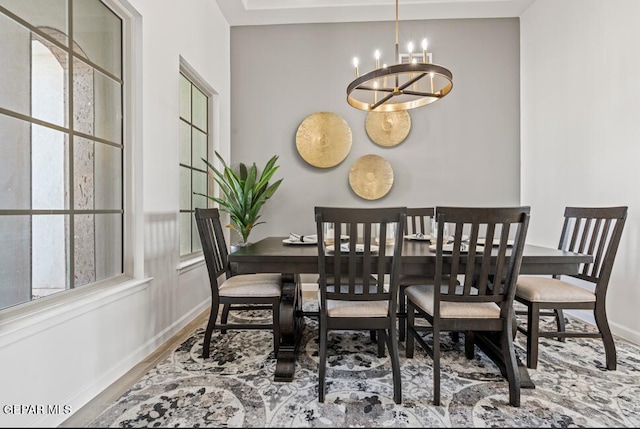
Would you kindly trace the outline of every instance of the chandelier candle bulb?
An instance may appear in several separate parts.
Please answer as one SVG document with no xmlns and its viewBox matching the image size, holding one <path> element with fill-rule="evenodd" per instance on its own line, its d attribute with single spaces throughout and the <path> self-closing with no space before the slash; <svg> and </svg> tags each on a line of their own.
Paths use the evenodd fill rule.
<svg viewBox="0 0 640 429">
<path fill-rule="evenodd" d="M 380 57 L 380 51 L 378 50 L 376 50 L 374 54 L 375 60 L 376 60 L 375 63 L 376 64 L 375 66 L 377 70 L 380 66 L 380 61 L 379 63 Z"/>
<path fill-rule="evenodd" d="M 408 54 L 408 60 L 409 64 L 415 64 L 415 61 L 412 56 L 413 50 L 413 42 L 409 42 L 407 46 Z M 411 73 L 409 75 L 409 79 L 413 79 L 415 74 Z M 412 87 L 415 92 L 416 89 L 416 85 L 415 83 Z"/>
<path fill-rule="evenodd" d="M 353 63 L 355 70 L 355 76 L 358 77 L 359 77 L 358 63 L 359 63 L 358 58 L 356 57 L 353 58 Z"/>
<path fill-rule="evenodd" d="M 378 83 L 376 80 L 373 84 L 374 90 L 375 88 L 374 95 L 374 103 L 378 102 L 377 101 L 377 95 Z"/>
<path fill-rule="evenodd" d="M 386 74 L 383 78 L 383 87 L 386 88 L 387 86 L 387 78 Z M 387 69 L 387 64 L 383 64 L 383 68 Z"/>
<path fill-rule="evenodd" d="M 428 63 L 428 56 L 427 51 L 428 43 L 426 38 L 422 40 L 423 57 L 423 61 L 424 63 Z"/>
</svg>

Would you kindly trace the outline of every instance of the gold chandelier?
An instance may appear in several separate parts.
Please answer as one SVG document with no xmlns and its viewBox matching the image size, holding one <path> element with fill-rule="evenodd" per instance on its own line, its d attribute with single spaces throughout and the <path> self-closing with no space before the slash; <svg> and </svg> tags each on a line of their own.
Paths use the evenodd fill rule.
<svg viewBox="0 0 640 429">
<path fill-rule="evenodd" d="M 426 105 L 443 98 L 452 90 L 453 82 L 452 73 L 445 67 L 432 63 L 432 53 L 427 52 L 427 39 L 422 39 L 422 55 L 413 53 L 413 43 L 409 43 L 408 52 L 403 54 L 399 53 L 398 32 L 398 0 L 396 0 L 395 58 L 399 63 L 388 66 L 384 64 L 380 68 L 380 50 L 375 50 L 375 69 L 363 75 L 359 75 L 358 64 L 358 59 L 354 57 L 354 65 L 356 78 L 347 86 L 347 100 L 350 105 L 361 110 L 370 111 L 388 112 L 412 109 Z"/>
</svg>

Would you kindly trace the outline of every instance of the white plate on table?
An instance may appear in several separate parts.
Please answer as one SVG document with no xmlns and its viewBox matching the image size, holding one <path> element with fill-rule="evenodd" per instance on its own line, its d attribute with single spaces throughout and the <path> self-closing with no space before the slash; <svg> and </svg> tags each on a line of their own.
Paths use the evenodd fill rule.
<svg viewBox="0 0 640 429">
<path fill-rule="evenodd" d="M 454 252 L 453 251 L 453 244 L 444 244 L 443 247 L 443 252 L 450 253 Z M 476 252 L 479 253 L 483 252 L 484 248 L 484 246 L 478 245 L 476 247 Z M 464 246 L 461 250 L 461 253 L 467 253 L 469 248 L 468 246 Z M 429 245 L 429 249 L 433 251 L 436 251 L 436 244 Z"/>
<path fill-rule="evenodd" d="M 485 245 L 485 238 L 478 238 L 477 240 L 477 244 L 480 245 Z M 500 238 L 497 238 L 493 239 L 493 246 L 499 246 L 500 242 Z M 515 240 L 509 239 L 507 241 L 507 246 L 513 246 L 515 242 Z"/>
<path fill-rule="evenodd" d="M 356 253 L 363 253 L 364 251 L 364 244 L 356 244 Z M 348 252 L 349 250 L 349 243 L 343 243 L 342 242 L 341 247 L 342 252 Z M 332 245 L 327 245 L 326 248 L 326 252 L 329 253 L 333 253 L 334 251 L 334 246 Z M 372 253 L 378 252 L 379 248 L 379 247 L 375 245 L 370 246 Z"/>
<path fill-rule="evenodd" d="M 299 245 L 316 245 L 317 243 L 317 234 L 313 234 L 313 235 L 304 236 L 305 240 L 306 241 L 295 240 L 291 240 L 291 238 L 287 238 L 282 241 L 284 244 Z"/>
<path fill-rule="evenodd" d="M 340 238 L 342 242 L 348 241 L 350 237 L 349 235 L 341 235 Z M 328 240 L 333 240 L 333 235 L 327 236 L 329 235 L 325 235 L 324 239 L 326 243 Z"/>
<path fill-rule="evenodd" d="M 409 235 L 405 235 L 404 238 L 409 240 L 422 241 L 430 241 L 431 239 L 431 235 L 427 234 L 417 235 L 419 234 L 411 234 Z"/>
</svg>

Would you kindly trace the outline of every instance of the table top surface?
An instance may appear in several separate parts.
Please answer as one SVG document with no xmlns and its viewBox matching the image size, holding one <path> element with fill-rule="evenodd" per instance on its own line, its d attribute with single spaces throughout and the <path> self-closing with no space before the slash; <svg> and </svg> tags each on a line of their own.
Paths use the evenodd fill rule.
<svg viewBox="0 0 640 429">
<path fill-rule="evenodd" d="M 289 237 L 268 237 L 239 249 L 229 255 L 229 261 L 238 262 L 260 259 L 292 258 L 298 260 L 313 258 L 317 259 L 317 244 L 287 244 L 282 241 Z M 565 251 L 554 248 L 525 244 L 523 262 L 534 263 L 539 260 L 549 262 L 556 260 L 565 263 L 590 263 L 594 259 L 589 255 Z M 430 241 L 404 240 L 402 259 L 408 262 L 415 259 L 419 260 L 428 257 L 435 258 L 436 252 L 429 248 Z"/>
<path fill-rule="evenodd" d="M 238 249 L 229 255 L 229 261 L 232 272 L 237 274 L 259 272 L 300 273 L 318 273 L 318 255 L 317 244 L 286 244 L 282 241 L 289 237 L 268 237 L 249 245 Z M 591 255 L 575 253 L 552 248 L 534 245 L 525 245 L 520 274 L 535 275 L 545 275 L 562 274 L 569 275 L 578 273 L 582 264 L 594 262 Z M 429 275 L 433 272 L 436 253 L 429 248 L 430 243 L 426 241 L 404 240 L 402 259 L 402 273 L 409 274 Z M 451 254 L 444 254 L 445 264 Z"/>
</svg>

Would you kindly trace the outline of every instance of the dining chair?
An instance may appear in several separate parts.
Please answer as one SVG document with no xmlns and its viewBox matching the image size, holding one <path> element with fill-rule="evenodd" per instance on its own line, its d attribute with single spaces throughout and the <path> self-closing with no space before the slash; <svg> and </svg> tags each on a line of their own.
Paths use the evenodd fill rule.
<svg viewBox="0 0 640 429">
<path fill-rule="evenodd" d="M 390 356 L 393 378 L 393 394 L 395 403 L 401 403 L 401 383 L 396 322 L 398 282 L 403 240 L 395 239 L 393 246 L 378 245 L 374 244 L 375 231 L 379 225 L 379 243 L 386 243 L 386 225 L 395 223 L 397 231 L 403 231 L 406 219 L 406 207 L 382 208 L 359 208 L 315 207 L 315 216 L 318 238 L 319 300 L 319 383 L 318 399 L 324 403 L 328 332 L 334 330 L 357 330 L 376 331 L 378 335 L 378 356 L 384 353 L 380 346 L 386 344 Z M 325 222 L 348 225 L 349 237 L 348 242 L 340 243 L 339 228 L 334 228 L 334 245 L 326 245 L 323 226 Z M 334 283 L 326 282 L 329 277 L 334 278 Z M 390 257 L 390 269 L 387 264 Z"/>
<path fill-rule="evenodd" d="M 325 222 L 323 225 L 325 243 L 333 243 L 334 237 L 331 236 L 332 231 L 338 230 L 340 233 L 341 240 L 350 235 L 351 224 L 347 224 L 337 225 L 331 222 Z M 377 341 L 382 355 L 384 348 L 384 342 L 379 338 L 377 338 L 375 329 L 370 331 L 371 341 Z M 331 285 L 335 284 L 335 278 L 331 275 L 327 275 L 325 281 L 327 285 Z M 319 318 L 319 312 L 314 312 L 306 311 L 304 316 Z M 370 274 L 370 282 L 376 282 L 377 280 L 375 274 Z M 362 284 L 363 280 L 359 277 L 356 277 L 356 284 Z M 319 285 L 320 280 L 318 276 L 317 284 Z"/>
<path fill-rule="evenodd" d="M 251 330 L 256 329 L 271 330 L 273 334 L 273 342 L 274 352 L 277 356 L 280 341 L 279 324 L 279 310 L 282 287 L 281 273 L 263 273 L 232 275 L 228 259 L 228 252 L 220 219 L 220 214 L 218 208 L 195 208 L 195 218 L 209 276 L 212 301 L 209 319 L 206 329 L 203 347 L 203 358 L 208 358 L 210 354 L 210 344 L 213 331 L 217 329 L 223 334 L 229 329 Z M 229 312 L 243 310 L 271 310 L 272 322 L 268 324 L 258 323 L 227 323 Z M 219 309 L 222 304 L 223 312 L 220 323 L 217 323 Z"/>
<path fill-rule="evenodd" d="M 601 338 L 604 345 L 607 369 L 615 370 L 617 366 L 616 351 L 614 339 L 609 326 L 606 309 L 606 297 L 613 266 L 627 215 L 627 206 L 619 207 L 566 207 L 558 249 L 568 251 L 593 255 L 593 263 L 583 264 L 577 274 L 546 276 L 520 276 L 517 282 L 516 301 L 526 306 L 526 311 L 518 310 L 515 314 L 527 314 L 527 326 L 518 325 L 518 331 L 526 335 L 527 368 L 537 369 L 539 338 L 557 338 L 562 341 L 569 337 Z M 567 331 L 563 310 L 592 310 L 596 324 L 597 332 Z M 540 316 L 554 316 L 557 330 L 544 330 L 540 328 Z"/>
<path fill-rule="evenodd" d="M 499 337 L 501 358 L 504 363 L 509 386 L 509 403 L 513 406 L 520 406 L 520 376 L 513 343 L 515 325 L 513 307 L 516 281 L 520 268 L 529 220 L 530 207 L 525 206 L 492 208 L 478 207 L 436 207 L 436 216 L 438 224 L 438 238 L 433 246 L 435 253 L 435 274 L 432 285 L 412 285 L 405 289 L 407 304 L 407 324 L 406 357 L 413 358 L 415 341 L 433 358 L 433 405 L 440 405 L 441 399 L 440 378 L 440 332 L 465 332 L 465 356 L 472 359 L 475 347 L 474 336 L 481 331 Z M 452 243 L 443 242 L 445 222 L 456 226 Z M 433 341 L 431 347 L 423 336 L 424 332 L 431 332 Z M 416 323 L 416 319 L 424 319 L 429 322 L 429 326 Z"/>
</svg>

